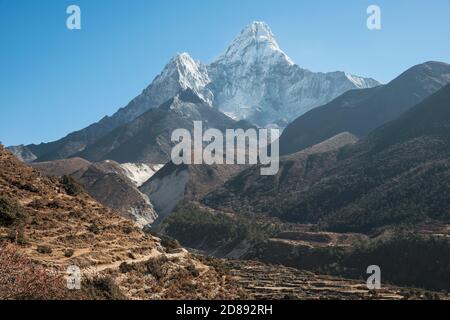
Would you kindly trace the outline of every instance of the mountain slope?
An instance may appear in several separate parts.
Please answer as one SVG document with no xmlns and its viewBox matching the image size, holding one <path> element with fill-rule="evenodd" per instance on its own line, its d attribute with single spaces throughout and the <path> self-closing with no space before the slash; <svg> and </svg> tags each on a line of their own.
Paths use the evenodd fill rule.
<svg viewBox="0 0 450 320">
<path fill-rule="evenodd" d="M 73 176 L 85 186 L 90 194 L 98 201 L 118 211 L 123 216 L 135 222 L 139 227 L 143 227 L 148 224 L 152 223 L 156 219 L 157 215 L 148 197 L 139 191 L 135 184 L 127 177 L 126 173 L 118 163 L 109 160 L 99 163 L 92 164 L 88 167 L 76 171 Z"/>
<path fill-rule="evenodd" d="M 205 71 L 205 67 L 199 62 L 194 61 L 187 53 L 181 53 L 172 58 L 162 71 L 142 93 L 135 98 L 125 107 L 118 110 L 114 115 L 105 117 L 98 122 L 91 125 L 79 131 L 74 132 L 63 138 L 58 141 L 36 145 L 27 145 L 28 150 L 34 154 L 39 162 L 70 157 L 84 149 L 115 129 L 120 127 L 135 119 L 147 111 L 160 105 L 174 96 L 181 90 L 190 89 L 203 98 L 205 101 L 210 102 L 211 98 L 209 91 L 203 89 L 209 81 Z"/>
<path fill-rule="evenodd" d="M 0 145 L 0 252 L 3 252 L 5 242 L 16 242 L 17 254 L 22 254 L 53 274 L 66 274 L 67 266 L 78 266 L 82 273 L 81 293 L 86 294 L 88 299 L 222 299 L 246 298 L 246 294 L 213 268 L 194 258 L 184 249 L 165 248 L 159 239 L 143 232 L 129 221 L 121 217 L 113 211 L 101 205 L 81 190 L 75 191 L 74 186 L 55 177 L 48 178 L 32 168 L 24 164 Z M 0 291 L 11 290 L 10 286 L 27 285 L 9 277 L 7 282 L 2 281 Z M 77 298 L 77 292 L 70 296 L 66 286 L 66 281 L 61 281 L 59 291 L 72 298 Z M 93 289 L 98 293 L 94 295 L 89 291 Z M 16 273 L 22 276 L 20 268 Z M 26 299 L 27 295 L 16 298 Z"/>
<path fill-rule="evenodd" d="M 280 154 L 286 154 L 293 153 L 325 140 L 341 132 L 347 131 L 359 137 L 363 137 L 377 127 L 396 118 L 409 109 L 450 82 L 450 65 L 439 62 L 428 62 L 411 68 L 385 86 L 361 90 L 355 90 L 349 91 L 327 104 L 310 111 L 292 122 L 284 131 L 280 139 Z"/>
<path fill-rule="evenodd" d="M 450 223 L 450 208 L 447 200 L 450 196 L 450 85 L 448 85 L 409 111 L 402 117 L 376 130 L 366 139 L 353 146 L 343 148 L 337 151 L 310 155 L 298 154 L 281 159 L 279 175 L 272 177 L 260 177 L 255 168 L 244 171 L 204 199 L 204 203 L 216 208 L 232 209 L 236 212 L 251 212 L 276 216 L 285 221 L 320 223 L 327 228 L 340 231 L 367 231 L 380 227 L 397 223 L 437 220 Z"/>
<path fill-rule="evenodd" d="M 171 140 L 171 134 L 176 129 L 183 128 L 193 132 L 193 121 L 203 121 L 204 127 L 216 128 L 222 130 L 235 127 L 236 122 L 205 103 L 194 91 L 188 89 L 181 92 L 157 108 L 148 111 L 128 124 L 115 130 L 87 148 L 77 155 L 91 161 L 114 160 L 120 163 L 165 163 L 169 161 L 172 148 L 174 144 Z"/>
<path fill-rule="evenodd" d="M 134 183 L 136 187 L 140 187 L 158 171 L 165 165 L 161 164 L 154 164 L 150 165 L 139 163 L 125 163 L 120 165 L 123 170 L 125 175 Z"/>
<path fill-rule="evenodd" d="M 66 175 L 71 175 L 78 171 L 86 168 L 90 166 L 91 162 L 81 158 L 71 158 L 67 159 L 45 162 L 38 162 L 32 163 L 29 165 L 38 170 L 44 174 L 48 176 L 56 176 L 60 177 Z"/>
<path fill-rule="evenodd" d="M 141 186 L 140 190 L 149 197 L 154 206 L 158 216 L 157 223 L 159 223 L 168 216 L 180 201 L 184 199 L 193 200 L 199 200 L 214 188 L 218 187 L 241 170 L 245 168 L 245 165 L 207 165 L 203 164 L 199 165 L 185 165 L 187 164 L 177 165 L 169 162 L 145 183 Z"/>
<path fill-rule="evenodd" d="M 315 146 L 288 156 L 285 156 L 280 159 L 280 168 L 277 174 L 272 176 L 261 176 L 259 165 L 252 166 L 242 171 L 223 185 L 212 191 L 203 198 L 202 202 L 210 207 L 225 211 L 231 211 L 238 214 L 243 213 L 259 213 L 277 215 L 282 213 L 277 209 L 285 203 L 284 197 L 291 197 L 291 194 L 308 188 L 307 183 L 320 178 L 321 169 L 331 166 L 337 161 L 335 154 L 336 150 L 346 146 L 356 143 L 357 139 L 349 133 L 343 133 L 334 137 Z"/>
<path fill-rule="evenodd" d="M 59 160 L 37 163 L 31 163 L 32 167 L 40 171 L 48 176 L 71 176 L 81 183 L 88 193 L 100 203 L 119 212 L 122 216 L 135 222 L 138 226 L 142 227 L 153 222 L 157 216 L 147 196 L 141 193 L 133 181 L 128 178 L 127 173 L 119 164 L 113 161 L 107 161 L 99 163 L 92 163 L 80 158 L 72 158 L 70 159 Z"/>
<path fill-rule="evenodd" d="M 14 154 L 17 158 L 24 162 L 29 163 L 33 161 L 37 158 L 30 150 L 27 146 L 21 145 L 17 145 L 19 146 L 12 146 L 7 148 L 10 152 Z"/>
</svg>

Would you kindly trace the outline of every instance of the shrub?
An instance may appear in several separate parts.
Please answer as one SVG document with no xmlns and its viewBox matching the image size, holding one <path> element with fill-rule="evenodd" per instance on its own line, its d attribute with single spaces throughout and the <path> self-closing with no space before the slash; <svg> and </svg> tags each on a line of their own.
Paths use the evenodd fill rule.
<svg viewBox="0 0 450 320">
<path fill-rule="evenodd" d="M 17 222 L 22 216 L 21 211 L 19 205 L 15 202 L 9 199 L 4 197 L 0 197 L 0 226 L 9 226 Z"/>
<path fill-rule="evenodd" d="M 199 270 L 196 269 L 194 265 L 188 265 L 187 270 L 193 277 L 198 277 L 200 274 Z"/>
<path fill-rule="evenodd" d="M 163 278 L 167 273 L 167 271 L 165 267 L 165 265 L 168 261 L 167 257 L 165 256 L 160 256 L 162 257 L 154 258 L 149 260 L 145 263 L 146 269 L 148 274 L 150 274 L 155 277 L 155 279 L 159 280 Z"/>
<path fill-rule="evenodd" d="M 179 242 L 175 239 L 171 237 L 163 235 L 162 235 L 160 239 L 161 239 L 161 245 L 170 253 L 176 251 L 181 248 L 181 246 Z"/>
<path fill-rule="evenodd" d="M 193 283 L 187 279 L 182 279 L 180 284 L 179 285 L 181 290 L 187 293 L 195 293 L 197 290 L 197 286 Z"/>
<path fill-rule="evenodd" d="M 161 246 L 163 246 L 169 254 L 170 253 L 176 251 L 181 248 L 181 243 L 180 245 L 179 241 L 172 237 L 164 234 L 161 234 L 155 231 L 149 226 L 145 226 L 143 229 L 144 232 L 154 237 L 156 237 L 160 239 Z"/>
<path fill-rule="evenodd" d="M 128 235 L 132 233 L 135 229 L 132 226 L 128 225 L 124 225 L 122 229 L 124 233 Z"/>
<path fill-rule="evenodd" d="M 79 194 L 84 192 L 84 189 L 82 185 L 72 177 L 64 175 L 60 178 L 60 182 L 68 195 L 75 196 L 79 195 Z"/>
<path fill-rule="evenodd" d="M 48 274 L 43 267 L 34 263 L 24 255 L 19 252 L 19 248 L 13 245 L 0 246 L 0 300 L 17 299 L 62 299 L 66 297 L 67 292 L 64 279 L 61 277 Z"/>
<path fill-rule="evenodd" d="M 26 182 L 25 183 L 18 181 L 16 181 L 12 183 L 14 186 L 22 190 L 28 191 L 33 193 L 37 193 L 39 191 L 35 186 L 30 183 Z"/>
<path fill-rule="evenodd" d="M 65 250 L 64 251 L 64 256 L 68 258 L 72 257 L 74 253 L 74 249 L 67 249 Z"/>
<path fill-rule="evenodd" d="M 88 231 L 92 233 L 97 234 L 100 232 L 100 228 L 96 225 L 95 224 L 91 224 L 90 226 L 89 224 Z"/>
<path fill-rule="evenodd" d="M 21 225 L 14 228 L 12 228 L 9 230 L 7 238 L 12 242 L 19 245 L 24 245 L 28 243 L 28 242 L 26 239 L 24 232 L 24 227 Z"/>
<path fill-rule="evenodd" d="M 129 263 L 124 262 L 120 264 L 119 269 L 121 273 L 127 273 L 134 270 L 134 268 L 133 264 L 129 264 Z"/>
<path fill-rule="evenodd" d="M 127 298 L 122 292 L 111 276 L 99 276 L 92 279 L 87 280 L 83 286 L 87 292 L 87 295 L 93 299 L 98 300 L 96 299 L 109 300 L 123 300 Z"/>
<path fill-rule="evenodd" d="M 221 260 L 217 258 L 215 258 L 211 256 L 194 254 L 195 258 L 200 261 L 204 264 L 210 267 L 214 268 L 215 271 L 220 274 L 223 275 L 229 274 L 230 268 L 230 266 L 226 264 Z"/>
<path fill-rule="evenodd" d="M 42 254 L 50 254 L 52 253 L 52 249 L 49 247 L 45 245 L 42 245 L 37 247 L 37 252 L 41 253 Z"/>
</svg>

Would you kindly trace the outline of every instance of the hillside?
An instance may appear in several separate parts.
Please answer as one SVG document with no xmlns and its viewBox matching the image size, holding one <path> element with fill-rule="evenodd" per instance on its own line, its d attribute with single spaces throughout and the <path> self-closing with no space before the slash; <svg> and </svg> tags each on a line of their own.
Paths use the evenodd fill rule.
<svg viewBox="0 0 450 320">
<path fill-rule="evenodd" d="M 5 299 L 206 299 L 266 298 L 280 299 L 289 297 L 307 299 L 339 298 L 344 299 L 375 299 L 392 298 L 397 299 L 437 297 L 445 298 L 445 295 L 406 288 L 398 288 L 388 285 L 376 294 L 365 287 L 363 282 L 330 277 L 284 267 L 254 262 L 234 261 L 220 261 L 200 256 L 193 256 L 167 239 L 161 240 L 134 227 L 132 223 L 92 199 L 72 182 L 62 181 L 56 177 L 48 178 L 32 168 L 25 165 L 0 146 L 0 298 Z M 66 281 L 61 275 L 66 273 L 66 268 L 73 265 L 81 267 L 82 276 L 81 290 L 69 291 L 66 287 Z M 6 282 L 2 280 L 12 275 L 17 276 L 16 280 Z"/>
<path fill-rule="evenodd" d="M 417 300 L 428 299 L 448 300 L 450 297 L 442 293 L 432 292 L 419 289 L 391 286 L 393 285 L 385 285 L 379 290 L 368 290 L 366 285 L 360 281 L 344 279 L 340 277 L 335 277 L 327 275 L 318 275 L 304 270 L 300 270 L 283 266 L 278 264 L 270 264 L 251 261 L 232 260 L 225 263 L 230 268 L 231 272 L 242 286 L 258 299 L 272 299 L 319 300 L 325 298 L 333 300 Z"/>
<path fill-rule="evenodd" d="M 448 267 L 450 263 L 450 247 L 449 226 L 442 223 L 423 223 L 407 226 L 385 228 L 371 234 L 330 232 L 319 230 L 316 225 L 285 223 L 271 217 L 227 212 L 212 209 L 193 202 L 185 202 L 177 206 L 173 214 L 164 220 L 161 232 L 177 239 L 183 245 L 215 257 L 237 259 L 237 265 L 255 264 L 246 260 L 265 262 L 253 272 L 248 273 L 248 269 L 236 274 L 240 278 L 246 279 L 243 285 L 255 294 L 279 295 L 290 292 L 296 297 L 315 296 L 309 289 L 316 286 L 315 279 L 322 283 L 324 274 L 345 278 L 339 291 L 332 285 L 326 295 L 330 296 L 334 295 L 355 297 L 351 289 L 354 285 L 364 290 L 361 279 L 366 279 L 368 265 L 377 264 L 382 270 L 383 283 L 389 283 L 403 286 L 406 292 L 401 296 L 408 297 L 422 295 L 421 291 L 410 288 L 425 288 L 436 291 L 450 291 Z M 287 274 L 278 272 L 266 265 L 268 263 L 278 264 L 276 268 L 285 270 Z M 289 269 L 282 266 L 288 266 L 298 269 L 295 277 Z M 315 273 L 313 278 L 305 276 L 305 269 Z M 448 293 L 443 292 L 442 297 L 450 298 Z M 355 279 L 353 286 L 347 279 Z"/>
<path fill-rule="evenodd" d="M 32 163 L 31 166 L 36 169 L 37 169 L 47 176 L 56 176 L 71 175 L 78 171 L 88 167 L 91 165 L 91 162 L 81 158 L 71 158 L 67 159 L 59 160 L 44 162 L 40 162 Z"/>
<path fill-rule="evenodd" d="M 156 223 L 159 223 L 169 215 L 179 202 L 184 199 L 189 200 L 199 200 L 212 190 L 220 186 L 233 176 L 245 168 L 245 165 L 207 165 L 203 164 L 199 165 L 188 165 L 184 164 L 180 165 L 175 165 L 171 162 L 169 162 L 145 183 L 140 187 L 140 191 L 148 196 L 158 214 L 158 218 Z"/>
<path fill-rule="evenodd" d="M 83 275 L 82 292 L 67 292 L 64 281 L 58 282 L 62 287 L 57 290 L 67 297 L 94 299 L 105 298 L 169 299 L 174 298 L 192 299 L 205 298 L 229 298 L 246 295 L 216 271 L 195 259 L 183 249 L 163 246 L 159 239 L 144 233 L 130 222 L 97 202 L 89 196 L 73 181 L 43 176 L 40 172 L 24 164 L 0 146 L 0 244 L 3 250 L 8 243 L 15 243 L 20 253 L 45 270 L 64 273 L 68 265 L 75 265 L 81 268 Z M 0 281 L 0 295 L 18 289 L 21 283 L 6 284 Z M 35 298 L 36 291 L 30 291 L 27 298 Z M 22 276 L 37 277 L 33 274 L 25 274 Z M 14 272 L 11 268 L 6 272 Z"/>
<path fill-rule="evenodd" d="M 70 176 L 74 178 L 83 185 L 88 194 L 102 204 L 119 212 L 122 216 L 131 220 L 141 227 L 153 222 L 157 216 L 147 196 L 141 193 L 134 182 L 127 176 L 128 172 L 117 163 L 113 161 L 108 161 L 97 163 L 92 163 L 80 158 L 71 158 L 69 159 L 31 163 L 32 167 L 40 171 L 47 176 Z"/>
<path fill-rule="evenodd" d="M 204 129 L 213 128 L 221 130 L 234 128 L 238 123 L 205 103 L 197 94 L 190 90 L 184 90 L 157 108 L 151 109 L 130 123 L 115 130 L 81 152 L 77 156 L 96 162 L 106 160 L 112 160 L 122 163 L 137 163 L 158 164 L 170 161 L 171 148 L 175 145 L 171 140 L 171 134 L 176 129 L 184 128 L 192 132 L 194 121 L 203 121 Z"/>
</svg>

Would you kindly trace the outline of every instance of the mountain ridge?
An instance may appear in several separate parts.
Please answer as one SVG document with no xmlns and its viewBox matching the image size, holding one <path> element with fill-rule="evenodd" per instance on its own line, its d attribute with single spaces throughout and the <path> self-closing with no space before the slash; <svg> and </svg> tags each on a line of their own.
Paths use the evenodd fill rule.
<svg viewBox="0 0 450 320">
<path fill-rule="evenodd" d="M 361 138 L 377 127 L 396 118 L 427 97 L 440 89 L 450 82 L 450 65 L 442 62 L 431 61 L 411 67 L 386 85 L 372 88 L 348 91 L 330 102 L 306 113 L 289 124 L 280 137 L 280 154 L 284 155 L 301 150 L 333 136 L 341 132 L 347 131 Z"/>
<path fill-rule="evenodd" d="M 135 163 L 160 164 L 167 163 L 171 158 L 171 151 L 175 143 L 171 141 L 172 130 L 183 128 L 193 132 L 193 121 L 203 121 L 204 127 L 216 128 L 223 131 L 228 128 L 234 128 L 238 123 L 212 107 L 194 92 L 190 89 L 186 89 L 156 108 L 151 109 L 126 125 L 114 130 L 75 156 L 96 162 L 106 160 L 112 160 L 122 163 Z"/>
</svg>

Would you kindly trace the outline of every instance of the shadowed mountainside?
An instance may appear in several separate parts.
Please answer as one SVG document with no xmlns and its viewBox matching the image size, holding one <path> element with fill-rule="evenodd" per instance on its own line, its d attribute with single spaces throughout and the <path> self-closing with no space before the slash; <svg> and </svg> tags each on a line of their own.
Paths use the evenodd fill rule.
<svg viewBox="0 0 450 320">
<path fill-rule="evenodd" d="M 355 145 L 342 148 L 336 151 L 309 155 L 301 152 L 281 159 L 279 174 L 272 176 L 260 176 L 257 167 L 245 170 L 229 181 L 222 187 L 208 195 L 202 200 L 205 204 L 217 209 L 231 210 L 243 214 L 247 212 L 263 214 L 278 217 L 284 221 L 306 223 L 319 223 L 325 228 L 343 231 L 367 231 L 381 226 L 408 222 L 416 222 L 432 219 L 448 222 L 450 218 L 450 209 L 449 205 L 450 191 L 450 84 L 413 108 L 398 119 L 376 130 L 365 139 Z"/>
<path fill-rule="evenodd" d="M 157 108 L 150 110 L 128 124 L 113 131 L 77 155 L 91 161 L 113 160 L 122 163 L 130 162 L 135 163 L 167 163 L 171 157 L 171 149 L 176 144 L 171 141 L 172 132 L 176 129 L 188 129 L 192 134 L 194 121 L 203 121 L 203 129 L 212 128 L 221 130 L 230 129 L 243 126 L 244 129 L 250 126 L 244 122 L 237 122 L 233 120 L 207 104 L 196 94 L 190 90 L 185 90 Z"/>
</svg>

